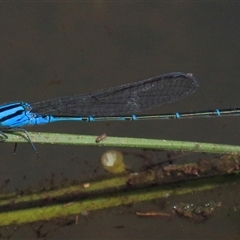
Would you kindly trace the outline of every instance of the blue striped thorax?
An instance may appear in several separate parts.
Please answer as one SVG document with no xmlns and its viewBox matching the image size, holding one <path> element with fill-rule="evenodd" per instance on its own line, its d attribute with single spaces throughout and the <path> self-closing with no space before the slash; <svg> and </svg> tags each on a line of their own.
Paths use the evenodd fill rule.
<svg viewBox="0 0 240 240">
<path fill-rule="evenodd" d="M 31 108 L 29 104 L 25 102 L 14 102 L 16 103 L 5 104 L 1 106 L 0 107 L 0 127 L 3 128 L 15 128 L 24 126 L 29 124 L 31 118 L 33 118 L 31 111 L 30 113 Z"/>
</svg>

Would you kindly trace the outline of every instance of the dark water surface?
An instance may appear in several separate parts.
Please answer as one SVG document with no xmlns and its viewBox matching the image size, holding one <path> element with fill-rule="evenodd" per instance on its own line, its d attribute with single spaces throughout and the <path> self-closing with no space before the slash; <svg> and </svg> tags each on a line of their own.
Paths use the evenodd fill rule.
<svg viewBox="0 0 240 240">
<path fill-rule="evenodd" d="M 200 87 L 196 93 L 178 102 L 161 107 L 157 112 L 194 111 L 216 108 L 229 108 L 239 106 L 240 72 L 239 68 L 240 56 L 239 3 L 185 3 L 175 2 L 169 3 L 117 2 L 113 3 L 105 2 L 88 2 L 17 3 L 1 3 L 0 14 L 0 71 L 1 89 L 0 102 L 23 101 L 34 102 L 60 96 L 93 91 L 103 88 L 140 80 L 173 71 L 190 72 L 199 80 Z M 239 202 L 238 187 L 222 191 L 203 194 L 201 201 L 221 201 L 226 204 L 206 222 L 197 224 L 188 219 L 140 218 L 132 214 L 116 214 L 118 210 L 96 212 L 88 221 L 80 220 L 79 224 L 55 230 L 54 225 L 50 227 L 49 239 L 73 238 L 135 239 L 235 239 L 239 238 L 239 212 L 234 212 L 233 205 Z M 56 187 L 63 178 L 82 180 L 104 174 L 104 170 L 93 171 L 100 165 L 99 160 L 105 148 L 47 145 L 36 145 L 41 157 L 37 159 L 29 144 L 19 144 L 16 157 L 12 156 L 13 145 L 2 143 L 1 147 L 0 180 L 3 186 L 6 179 L 10 179 L 9 184 L 3 188 L 4 192 L 16 189 L 37 188 L 47 185 L 53 177 Z M 95 135 L 97 136 L 105 132 L 112 136 L 125 136 L 235 144 L 240 144 L 239 117 L 224 118 L 156 121 L 101 123 L 60 123 L 26 129 L 32 131 L 57 132 Z M 33 229 L 27 226 L 20 229 L 12 238 L 36 238 Z M 193 201 L 190 195 L 177 199 L 168 199 L 168 205 L 173 205 L 178 201 Z"/>
</svg>

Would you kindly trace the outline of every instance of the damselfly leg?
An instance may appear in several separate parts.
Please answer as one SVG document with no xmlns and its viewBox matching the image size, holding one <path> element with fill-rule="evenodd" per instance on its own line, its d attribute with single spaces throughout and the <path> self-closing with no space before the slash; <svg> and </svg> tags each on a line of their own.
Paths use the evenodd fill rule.
<svg viewBox="0 0 240 240">
<path fill-rule="evenodd" d="M 19 135 L 24 138 L 28 140 L 28 141 L 31 145 L 37 156 L 38 158 L 39 156 L 38 152 L 30 137 L 28 133 L 25 129 L 19 128 L 10 128 L 12 129 L 8 129 L 0 130 L 0 141 L 7 141 L 5 140 L 9 137 L 5 134 L 5 132 L 8 133 L 6 132 L 12 133 L 16 135 Z M 15 143 L 13 154 L 15 155 L 17 147 L 17 143 Z M 25 134 L 25 136 L 21 134 L 17 134 L 17 132 L 21 132 Z"/>
</svg>

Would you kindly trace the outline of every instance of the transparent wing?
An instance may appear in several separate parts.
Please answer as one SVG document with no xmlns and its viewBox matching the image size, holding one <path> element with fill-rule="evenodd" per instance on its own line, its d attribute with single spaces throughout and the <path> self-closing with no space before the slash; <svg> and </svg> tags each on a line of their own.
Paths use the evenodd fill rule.
<svg viewBox="0 0 240 240">
<path fill-rule="evenodd" d="M 61 97 L 31 104 L 32 112 L 43 115 L 66 116 L 108 116 L 132 114 L 158 107 L 166 103 L 174 102 L 193 93 L 198 86 L 197 80 L 190 74 L 186 74 L 178 72 L 173 72 L 137 82 L 127 84 L 102 90 L 92 93 L 77 95 Z"/>
</svg>

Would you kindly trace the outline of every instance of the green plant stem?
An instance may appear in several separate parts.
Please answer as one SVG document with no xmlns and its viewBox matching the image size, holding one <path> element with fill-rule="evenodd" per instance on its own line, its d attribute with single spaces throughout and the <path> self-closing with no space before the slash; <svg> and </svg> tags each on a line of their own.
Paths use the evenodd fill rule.
<svg viewBox="0 0 240 240">
<path fill-rule="evenodd" d="M 134 138 L 112 137 L 108 136 L 100 142 L 96 143 L 97 136 L 80 135 L 72 134 L 48 133 L 38 133 L 28 132 L 29 136 L 33 143 L 48 144 L 72 145 L 89 146 L 121 147 L 152 149 L 156 149 L 178 151 L 204 152 L 208 153 L 231 154 L 240 154 L 240 146 L 236 146 L 230 145 L 207 143 L 178 141 L 168 140 L 146 139 L 142 138 Z M 15 132 L 8 135 L 8 139 L 4 142 L 21 143 L 27 143 L 26 138 L 23 133 L 19 132 Z"/>
<path fill-rule="evenodd" d="M 95 197 L 82 200 L 69 202 L 68 204 L 58 204 L 50 205 L 43 207 L 38 207 L 5 212 L 0 213 L 0 226 L 4 226 L 12 224 L 23 224 L 32 222 L 36 221 L 47 220 L 58 217 L 64 217 L 72 215 L 77 215 L 86 212 L 114 207 L 122 205 L 130 204 L 157 199 L 165 199 L 170 196 L 188 194 L 196 194 L 197 192 L 201 192 L 209 190 L 212 190 L 218 186 L 228 186 L 231 184 L 239 182 L 238 176 L 234 176 L 230 178 L 227 176 L 220 176 L 212 178 L 210 182 L 209 179 L 197 179 L 193 181 L 188 182 L 184 182 L 176 184 L 175 183 L 157 187 L 152 187 L 140 189 L 133 189 L 129 191 L 117 192 L 110 194 L 102 194 L 102 196 Z"/>
<path fill-rule="evenodd" d="M 199 163 L 172 165 L 161 168 L 158 166 L 152 169 L 131 174 L 126 173 L 122 175 L 114 175 L 110 178 L 97 180 L 91 182 L 87 182 L 72 186 L 67 186 L 56 189 L 42 190 L 29 194 L 25 194 L 21 191 L 21 195 L 13 194 L 2 194 L 0 197 L 0 226 L 4 226 L 12 224 L 23 224 L 38 221 L 45 221 L 60 217 L 68 217 L 72 215 L 80 215 L 88 212 L 124 205 L 157 199 L 165 199 L 166 197 L 200 192 L 214 189 L 219 186 L 223 187 L 235 183 L 239 183 L 239 178 L 236 174 L 239 168 L 238 160 L 237 156 L 225 156 L 218 159 L 209 159 L 208 161 L 202 160 Z M 223 174 L 219 176 L 214 176 L 211 174 Z"/>
</svg>

